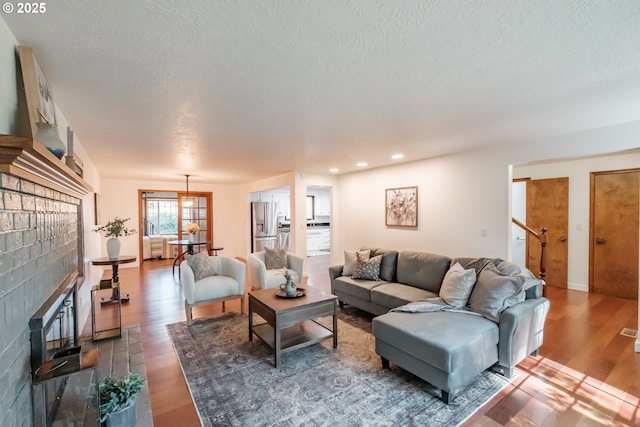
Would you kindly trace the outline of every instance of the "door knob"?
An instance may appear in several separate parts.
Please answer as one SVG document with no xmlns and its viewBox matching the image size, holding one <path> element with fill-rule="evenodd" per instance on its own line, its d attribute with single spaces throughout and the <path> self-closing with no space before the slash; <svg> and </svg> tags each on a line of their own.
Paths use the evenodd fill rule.
<svg viewBox="0 0 640 427">
<path fill-rule="evenodd" d="M 567 239 L 567 237 L 565 236 L 560 236 L 559 241 L 561 242 L 565 242 Z"/>
<path fill-rule="evenodd" d="M 596 237 L 596 244 L 597 244 L 601 245 L 606 243 L 605 239 L 602 237 Z"/>
</svg>

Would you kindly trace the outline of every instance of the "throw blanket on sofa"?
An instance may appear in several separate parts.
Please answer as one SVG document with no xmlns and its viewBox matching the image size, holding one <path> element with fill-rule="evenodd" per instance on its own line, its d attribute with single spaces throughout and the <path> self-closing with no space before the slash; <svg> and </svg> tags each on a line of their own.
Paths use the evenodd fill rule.
<svg viewBox="0 0 640 427">
<path fill-rule="evenodd" d="M 481 315 L 465 307 L 455 307 L 448 304 L 441 298 L 429 298 L 409 303 L 405 305 L 391 309 L 390 311 L 416 313 L 432 312 L 445 311 L 454 312 L 481 316 Z"/>
</svg>

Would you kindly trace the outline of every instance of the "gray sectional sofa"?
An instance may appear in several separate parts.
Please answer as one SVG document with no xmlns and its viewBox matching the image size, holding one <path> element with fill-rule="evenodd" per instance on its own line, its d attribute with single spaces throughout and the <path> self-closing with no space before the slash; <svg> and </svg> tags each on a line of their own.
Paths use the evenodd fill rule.
<svg viewBox="0 0 640 427">
<path fill-rule="evenodd" d="M 381 357 L 383 367 L 388 368 L 390 361 L 441 389 L 443 402 L 449 403 L 460 390 L 484 370 L 494 367 L 510 378 L 514 367 L 530 354 L 536 354 L 543 341 L 544 324 L 550 305 L 548 300 L 542 296 L 543 281 L 535 278 L 528 270 L 501 259 L 481 258 L 454 258 L 430 253 L 372 248 L 361 248 L 361 257 L 354 262 L 355 252 L 345 252 L 345 264 L 330 267 L 331 291 L 337 296 L 341 309 L 345 303 L 376 315 L 372 322 L 376 351 Z"/>
</svg>

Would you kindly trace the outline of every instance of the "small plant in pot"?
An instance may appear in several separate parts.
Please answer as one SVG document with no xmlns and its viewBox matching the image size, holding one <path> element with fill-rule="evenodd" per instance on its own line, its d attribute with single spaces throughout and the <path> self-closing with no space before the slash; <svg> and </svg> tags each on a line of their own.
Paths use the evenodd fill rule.
<svg viewBox="0 0 640 427">
<path fill-rule="evenodd" d="M 99 406 L 100 420 L 103 426 L 112 427 L 130 427 L 134 426 L 137 420 L 136 413 L 136 402 L 139 397 L 144 384 L 145 378 L 138 374 L 130 373 L 123 378 L 105 377 L 100 380 L 99 387 L 99 394 L 100 402 Z"/>
</svg>

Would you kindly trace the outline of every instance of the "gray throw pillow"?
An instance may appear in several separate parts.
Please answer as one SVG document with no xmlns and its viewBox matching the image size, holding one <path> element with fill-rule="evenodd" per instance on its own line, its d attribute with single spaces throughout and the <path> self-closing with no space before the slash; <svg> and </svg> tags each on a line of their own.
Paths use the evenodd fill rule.
<svg viewBox="0 0 640 427">
<path fill-rule="evenodd" d="M 265 248 L 265 264 L 267 269 L 269 270 L 287 268 L 287 248 L 270 249 L 272 248 Z"/>
<path fill-rule="evenodd" d="M 385 281 L 392 282 L 397 282 L 396 270 L 397 260 L 399 252 L 396 250 L 390 250 L 378 248 L 371 251 L 373 256 L 382 255 L 382 258 L 380 270 L 380 279 Z"/>
<path fill-rule="evenodd" d="M 545 282 L 537 277 L 528 269 L 508 261 L 503 261 L 497 264 L 497 268 L 502 274 L 513 276 L 523 276 L 525 279 L 524 288 L 526 292 L 526 299 L 536 299 L 542 297 L 542 288 L 545 284 Z"/>
<path fill-rule="evenodd" d="M 196 281 L 200 280 L 205 277 L 216 275 L 216 272 L 213 264 L 207 252 L 200 252 L 194 255 L 185 254 L 185 258 L 187 263 L 194 273 L 194 277 Z"/>
<path fill-rule="evenodd" d="M 357 252 L 355 251 L 350 251 L 344 250 L 344 256 L 345 260 L 342 273 L 343 276 L 352 276 L 353 272 L 356 265 L 357 258 L 357 254 L 361 255 L 365 259 L 369 259 L 371 252 L 370 248 L 369 250 L 362 250 Z"/>
<path fill-rule="evenodd" d="M 365 259 L 364 257 L 357 253 L 357 261 L 352 275 L 352 279 L 376 280 L 380 280 L 379 276 L 380 272 L 380 267 L 382 259 L 382 254 L 369 259 Z"/>
<path fill-rule="evenodd" d="M 469 298 L 468 305 L 472 310 L 488 319 L 498 323 L 502 312 L 509 307 L 524 300 L 525 294 L 524 283 L 526 279 L 522 276 L 508 276 L 501 274 L 493 264 L 488 264 L 482 270 L 478 276 L 477 281 Z"/>
<path fill-rule="evenodd" d="M 454 263 L 446 273 L 441 287 L 439 296 L 448 304 L 455 307 L 462 307 L 466 306 L 470 295 L 476 282 L 476 276 L 475 269 L 465 269 L 458 263 Z"/>
</svg>

